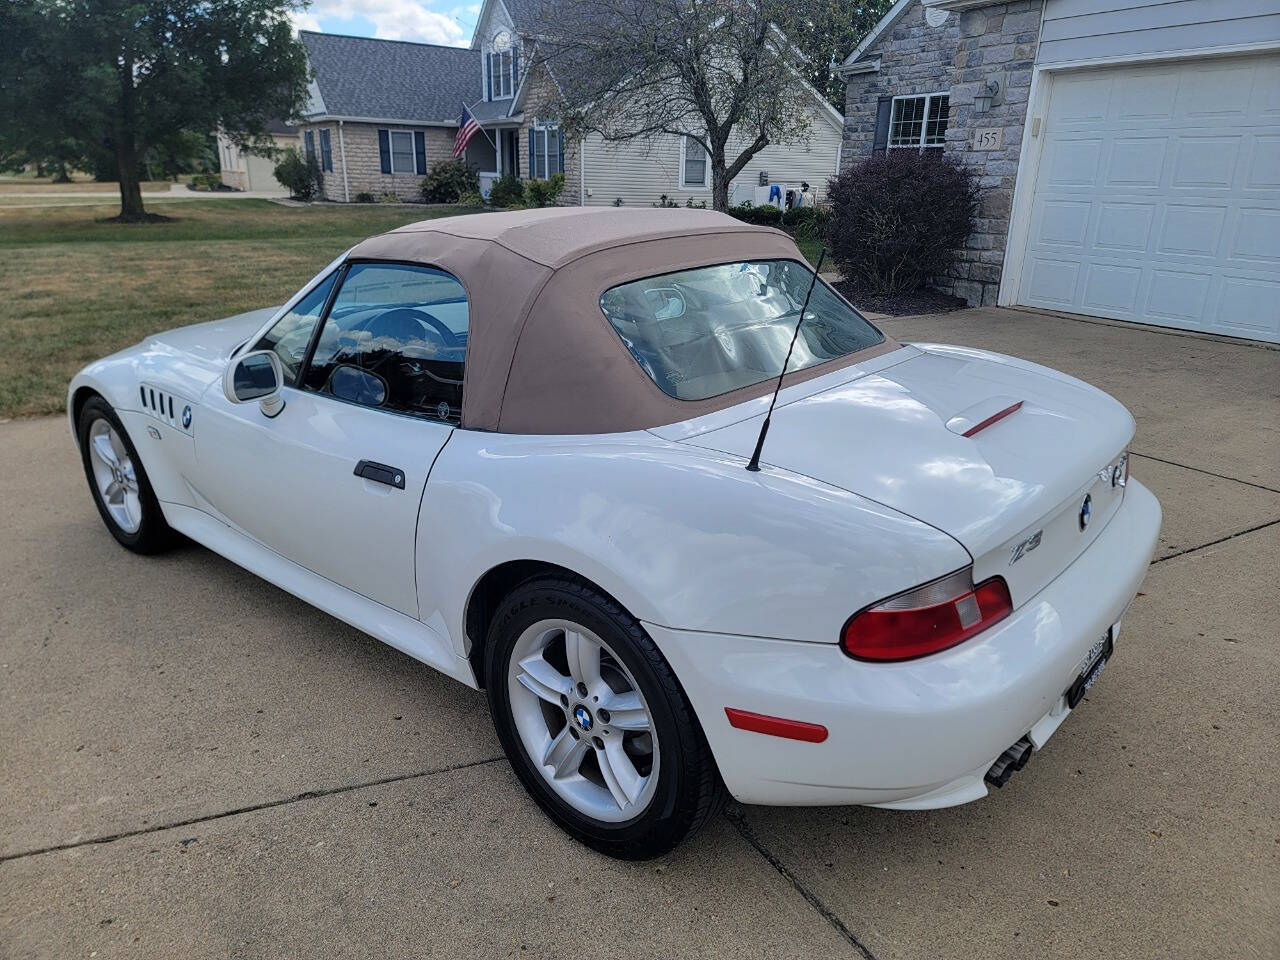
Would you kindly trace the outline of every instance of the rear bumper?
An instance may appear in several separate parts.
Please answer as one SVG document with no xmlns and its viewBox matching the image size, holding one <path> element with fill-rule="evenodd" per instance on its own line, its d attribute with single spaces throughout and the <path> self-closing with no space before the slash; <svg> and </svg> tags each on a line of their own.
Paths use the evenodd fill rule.
<svg viewBox="0 0 1280 960">
<path fill-rule="evenodd" d="M 942 653 L 896 665 L 853 661 L 835 644 L 806 643 L 674 630 L 646 623 L 646 627 L 675 670 L 698 715 L 730 792 L 741 802 L 784 805 L 875 804 L 908 808 L 944 807 L 979 798 L 988 792 L 982 774 L 1007 747 L 1028 732 L 1038 749 L 1068 714 L 1063 693 L 1084 667 L 1089 647 L 1119 621 L 1137 592 L 1154 551 L 1161 520 L 1160 504 L 1142 484 L 1131 479 L 1122 505 L 1092 545 L 1041 592 L 985 634 Z M 830 734 L 822 744 L 788 740 L 731 728 L 725 707 L 825 725 Z"/>
</svg>

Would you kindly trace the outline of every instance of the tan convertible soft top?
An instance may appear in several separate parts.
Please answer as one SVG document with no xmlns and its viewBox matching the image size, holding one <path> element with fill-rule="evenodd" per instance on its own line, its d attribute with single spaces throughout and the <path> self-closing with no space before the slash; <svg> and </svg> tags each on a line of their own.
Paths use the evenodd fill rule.
<svg viewBox="0 0 1280 960">
<path fill-rule="evenodd" d="M 601 294 L 615 285 L 675 270 L 755 259 L 804 259 L 793 241 L 783 231 L 750 225 L 713 211 L 680 209 L 552 208 L 444 218 L 411 224 L 356 245 L 351 258 L 413 262 L 437 267 L 456 276 L 468 292 L 470 322 L 464 379 L 462 427 L 526 434 L 595 434 L 649 428 L 706 414 L 771 392 L 773 380 L 700 401 L 680 401 L 665 394 L 640 367 L 600 309 Z M 786 383 L 800 382 L 898 347 L 887 336 L 882 344 L 787 375 Z"/>
</svg>

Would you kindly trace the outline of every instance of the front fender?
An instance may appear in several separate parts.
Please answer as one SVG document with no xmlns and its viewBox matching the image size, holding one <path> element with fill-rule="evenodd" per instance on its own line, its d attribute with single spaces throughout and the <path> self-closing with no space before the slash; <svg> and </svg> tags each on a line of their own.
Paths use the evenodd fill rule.
<svg viewBox="0 0 1280 960">
<path fill-rule="evenodd" d="M 478 579 L 497 565 L 514 560 L 538 560 L 568 568 L 601 586 L 640 619 L 672 628 L 833 643 L 848 616 L 875 600 L 967 565 L 971 557 L 955 540 L 932 527 L 853 494 L 812 479 L 771 468 L 750 474 L 742 460 L 664 440 L 643 432 L 602 437 L 532 437 L 457 430 L 433 467 L 424 496 L 417 536 L 418 587 L 423 618 L 441 617 L 463 656 L 465 603 Z"/>
</svg>

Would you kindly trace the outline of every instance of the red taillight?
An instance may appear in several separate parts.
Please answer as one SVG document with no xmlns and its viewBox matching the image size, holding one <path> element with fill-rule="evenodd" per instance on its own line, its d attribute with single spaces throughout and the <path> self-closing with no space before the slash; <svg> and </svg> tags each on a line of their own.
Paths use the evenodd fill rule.
<svg viewBox="0 0 1280 960">
<path fill-rule="evenodd" d="M 1000 577 L 993 577 L 976 586 L 972 586 L 971 569 L 966 569 L 867 608 L 850 619 L 843 629 L 842 643 L 847 653 L 859 659 L 878 661 L 897 661 L 919 657 L 949 648 L 1002 620 L 1013 610 L 1007 583 Z"/>
</svg>

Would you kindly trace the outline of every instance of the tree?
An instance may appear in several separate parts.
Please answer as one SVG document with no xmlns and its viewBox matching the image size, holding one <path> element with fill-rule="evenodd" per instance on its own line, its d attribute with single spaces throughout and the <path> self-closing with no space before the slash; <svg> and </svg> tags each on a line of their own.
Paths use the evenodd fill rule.
<svg viewBox="0 0 1280 960">
<path fill-rule="evenodd" d="M 893 0 L 872 0 L 854 5 L 847 0 L 827 0 L 814 4 L 815 13 L 812 18 L 794 20 L 788 37 L 808 57 L 808 68 L 805 72 L 806 79 L 843 113 L 845 108 L 845 81 L 836 75 L 831 66 L 843 62 L 893 5 Z"/>
<path fill-rule="evenodd" d="M 684 135 L 700 143 L 709 159 L 713 208 L 727 210 L 729 184 L 755 155 L 770 143 L 801 143 L 809 131 L 814 105 L 809 78 L 827 74 L 827 63 L 816 63 L 792 38 L 819 34 L 848 35 L 862 8 L 829 0 L 550 0 L 538 19 L 535 64 L 550 69 L 562 99 L 563 124 L 572 136 L 596 133 L 608 141 L 648 140 L 661 135 Z"/>
<path fill-rule="evenodd" d="M 38 156 L 41 144 L 73 139 L 97 169 L 114 165 L 119 175 L 122 221 L 148 220 L 140 193 L 140 165 L 144 158 L 171 156 L 175 145 L 220 128 L 236 143 L 252 147 L 267 144 L 265 124 L 271 117 L 296 117 L 304 108 L 308 76 L 304 50 L 292 35 L 289 15 L 303 6 L 306 0 L 5 0 L 0 11 L 0 155 L 22 151 Z"/>
</svg>

